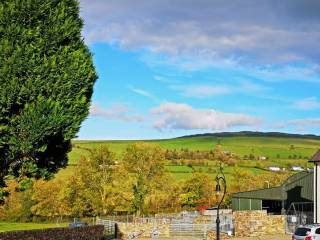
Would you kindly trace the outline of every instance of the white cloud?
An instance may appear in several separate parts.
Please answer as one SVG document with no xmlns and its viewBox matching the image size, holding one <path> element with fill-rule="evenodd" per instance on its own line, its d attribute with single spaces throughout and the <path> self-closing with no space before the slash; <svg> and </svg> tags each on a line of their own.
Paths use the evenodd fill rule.
<svg viewBox="0 0 320 240">
<path fill-rule="evenodd" d="M 178 70 L 185 73 L 189 73 L 206 70 L 211 70 L 214 72 L 228 71 L 234 73 L 234 75 L 240 75 L 245 76 L 249 79 L 254 79 L 257 81 L 269 83 L 278 82 L 293 82 L 291 81 L 300 82 L 320 83 L 320 65 L 317 63 L 303 62 L 303 64 L 297 65 L 283 64 L 279 64 L 275 61 L 271 64 L 241 64 L 242 58 L 222 58 L 216 55 L 204 52 L 195 58 L 194 56 L 188 57 L 175 57 L 161 56 L 154 54 L 144 54 L 140 59 L 151 68 L 155 69 L 163 67 L 173 67 Z"/>
<path fill-rule="evenodd" d="M 233 127 L 240 126 L 256 126 L 261 123 L 261 119 L 244 114 L 219 112 L 214 110 L 208 109 L 196 109 L 191 106 L 186 104 L 173 103 L 165 103 L 151 110 L 152 114 L 157 116 L 157 120 L 155 121 L 153 126 L 159 130 L 164 129 L 176 129 L 193 130 L 197 129 L 214 130 L 222 130 Z"/>
<path fill-rule="evenodd" d="M 294 103 L 294 107 L 301 110 L 313 110 L 320 109 L 320 101 L 318 101 L 316 97 L 310 97 L 308 98 L 307 98 L 295 101 Z"/>
<path fill-rule="evenodd" d="M 149 98 L 156 102 L 159 102 L 158 98 L 153 95 L 153 94 L 145 90 L 131 86 L 128 86 L 129 90 L 130 90 L 135 93 L 142 96 Z"/>
<path fill-rule="evenodd" d="M 304 63 L 303 65 L 297 66 L 291 65 L 279 66 L 275 67 L 275 65 L 267 65 L 263 67 L 250 69 L 251 75 L 261 80 L 268 82 L 273 82 L 294 81 L 298 81 L 320 83 L 320 64 L 308 64 Z"/>
<path fill-rule="evenodd" d="M 232 89 L 227 86 L 219 86 L 201 85 L 184 85 L 180 86 L 171 86 L 172 89 L 175 90 L 179 91 L 182 95 L 190 97 L 201 98 L 212 97 L 212 96 L 228 94 L 231 93 Z"/>
<path fill-rule="evenodd" d="M 303 127 L 320 127 L 320 118 L 308 118 L 304 119 L 298 119 L 289 121 L 289 124 L 296 126 Z"/>
<path fill-rule="evenodd" d="M 133 115 L 132 112 L 126 105 L 118 103 L 119 104 L 114 104 L 109 107 L 111 108 L 106 109 L 101 107 L 96 104 L 92 104 L 90 108 L 90 116 L 97 117 L 101 117 L 108 120 L 114 120 L 129 121 L 127 122 L 134 121 L 139 122 L 144 121 L 144 117 L 139 115 Z"/>
<path fill-rule="evenodd" d="M 159 75 L 155 75 L 154 78 L 154 80 L 165 83 L 169 83 L 173 81 L 171 80 L 170 80 L 167 78 Z"/>
<path fill-rule="evenodd" d="M 146 49 L 171 55 L 180 55 L 198 56 L 204 52 L 218 56 L 222 59 L 240 56 L 253 63 L 258 62 L 270 63 L 281 62 L 292 62 L 310 60 L 317 63 L 320 55 L 315 49 L 319 49 L 320 20 L 319 16 L 320 6 L 317 0 L 312 1 L 270 0 L 261 0 L 258 4 L 255 0 L 244 1 L 235 1 L 203 0 L 199 1 L 189 0 L 141 0 L 137 1 L 127 0 L 81 0 L 81 13 L 86 22 L 84 33 L 86 40 L 90 42 L 100 42 L 117 43 L 125 48 L 136 49 Z"/>
<path fill-rule="evenodd" d="M 130 86 L 128 88 L 133 92 L 140 95 L 151 98 L 154 96 L 152 94 L 144 90 Z"/>
<path fill-rule="evenodd" d="M 262 85 L 250 82 L 251 81 L 234 81 L 236 82 L 232 85 L 221 85 L 217 84 L 213 85 L 203 85 L 199 84 L 189 85 L 174 85 L 169 87 L 172 89 L 178 91 L 181 95 L 189 97 L 198 98 L 204 98 L 216 96 L 236 93 L 255 94 L 258 92 L 261 92 L 269 88 Z"/>
</svg>

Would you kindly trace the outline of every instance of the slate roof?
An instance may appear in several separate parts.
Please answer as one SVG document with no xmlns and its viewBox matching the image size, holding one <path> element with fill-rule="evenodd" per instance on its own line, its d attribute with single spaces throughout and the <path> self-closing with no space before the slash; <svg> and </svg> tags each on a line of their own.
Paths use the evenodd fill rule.
<svg viewBox="0 0 320 240">
<path fill-rule="evenodd" d="M 320 162 L 320 150 L 318 150 L 318 152 L 308 161 L 311 162 Z"/>
</svg>

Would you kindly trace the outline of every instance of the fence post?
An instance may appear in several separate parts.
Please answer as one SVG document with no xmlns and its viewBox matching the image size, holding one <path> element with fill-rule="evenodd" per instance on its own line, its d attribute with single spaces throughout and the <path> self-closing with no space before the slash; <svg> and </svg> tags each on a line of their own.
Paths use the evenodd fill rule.
<svg viewBox="0 0 320 240">
<path fill-rule="evenodd" d="M 118 225 L 116 222 L 114 225 L 115 230 L 114 228 L 114 237 L 117 238 L 118 238 Z"/>
</svg>

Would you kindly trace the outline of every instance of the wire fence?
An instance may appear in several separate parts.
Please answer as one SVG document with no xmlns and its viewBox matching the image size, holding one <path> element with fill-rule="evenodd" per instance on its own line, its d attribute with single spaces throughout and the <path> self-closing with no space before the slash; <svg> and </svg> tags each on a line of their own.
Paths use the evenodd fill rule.
<svg viewBox="0 0 320 240">
<path fill-rule="evenodd" d="M 292 234 L 298 226 L 315 223 L 314 222 L 313 209 L 313 202 L 292 202 L 286 213 L 286 232 L 290 234 Z"/>
</svg>

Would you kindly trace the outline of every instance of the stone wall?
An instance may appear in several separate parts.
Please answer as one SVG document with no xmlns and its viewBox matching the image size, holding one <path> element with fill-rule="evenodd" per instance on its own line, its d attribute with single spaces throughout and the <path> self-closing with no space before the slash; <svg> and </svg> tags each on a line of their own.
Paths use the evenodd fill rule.
<svg viewBox="0 0 320 240">
<path fill-rule="evenodd" d="M 169 237 L 170 235 L 169 228 L 170 230 L 170 224 L 168 223 L 163 223 L 154 225 L 153 223 L 118 223 L 117 225 L 118 227 L 119 239 L 128 239 L 129 235 L 134 236 L 138 239 L 151 239 L 151 237 L 152 233 L 156 233 L 156 231 L 158 232 L 159 236 L 164 237 Z"/>
<path fill-rule="evenodd" d="M 236 237 L 260 237 L 266 235 L 272 235 L 276 234 L 278 235 L 285 234 L 285 216 L 277 215 L 268 215 L 265 210 L 261 211 L 239 211 L 233 212 L 233 217 L 234 233 Z M 129 235 L 138 239 L 152 239 L 151 236 L 157 229 L 160 237 L 170 238 L 170 222 L 159 222 L 155 223 L 151 222 L 141 222 L 135 221 L 131 223 L 118 223 L 118 239 L 128 239 Z M 195 219 L 194 224 L 208 224 L 212 223 L 212 216 L 200 216 L 199 218 Z M 216 233 L 213 231 L 209 231 L 207 234 L 207 239 L 214 240 Z M 224 233 L 221 233 L 221 239 L 232 239 Z"/>
<path fill-rule="evenodd" d="M 207 238 L 205 239 L 210 240 L 216 240 L 216 232 L 214 231 L 209 231 L 207 234 Z M 225 240 L 232 239 L 232 237 L 227 235 L 226 233 L 221 232 L 220 234 L 220 238 L 221 240 Z"/>
<path fill-rule="evenodd" d="M 238 237 L 261 236 L 270 234 L 285 234 L 285 216 L 281 215 L 267 215 L 267 211 L 263 210 L 261 211 L 237 211 L 233 213 L 234 219 L 234 226 L 235 236 Z"/>
</svg>

